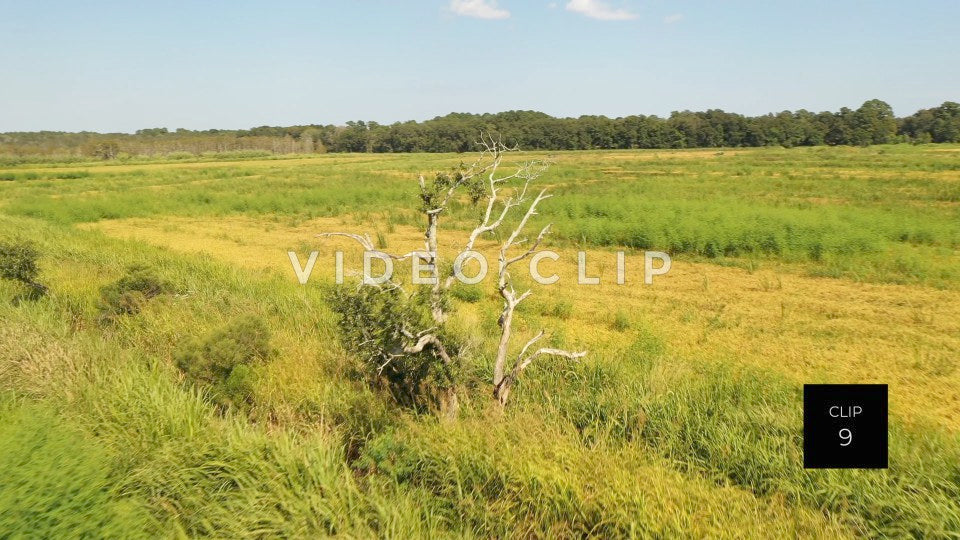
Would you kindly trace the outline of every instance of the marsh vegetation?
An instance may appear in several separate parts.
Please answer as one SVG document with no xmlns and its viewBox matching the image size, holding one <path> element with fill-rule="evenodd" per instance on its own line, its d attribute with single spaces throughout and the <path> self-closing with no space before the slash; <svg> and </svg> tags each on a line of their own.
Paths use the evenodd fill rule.
<svg viewBox="0 0 960 540">
<path fill-rule="evenodd" d="M 538 180 L 554 194 L 529 221 L 531 231 L 554 223 L 544 245 L 566 255 L 585 249 L 600 286 L 576 287 L 576 254 L 546 265 L 561 277 L 553 287 L 525 282 L 535 293 L 518 308 L 512 353 L 544 327 L 552 347 L 591 351 L 584 359 L 540 358 L 517 380 L 507 408 L 490 399 L 503 299 L 492 288 L 458 285 L 449 291 L 450 337 L 464 351 L 457 418 L 443 420 L 429 407 L 404 407 L 404 393 L 370 382 L 371 365 L 343 335 L 331 292 L 334 252 L 353 243 L 315 239 L 317 232 L 343 230 L 362 232 L 399 254 L 423 247 L 424 220 L 417 212 L 417 174 L 451 169 L 463 155 L 333 154 L 264 159 L 25 164 L 0 171 L 0 257 L 0 366 L 0 469 L 11 473 L 0 485 L 0 531 L 40 535 L 140 536 L 555 537 L 956 537 L 960 524 L 960 147 L 944 145 L 524 153 L 521 159 L 551 159 L 555 165 Z M 877 382 L 891 385 L 890 470 L 803 470 L 801 388 L 804 382 Z M 616 286 L 610 254 L 618 250 L 662 249 L 674 256 L 673 269 L 650 287 L 635 278 Z M 450 200 L 446 248 L 464 246 L 482 211 L 466 197 Z M 314 281 L 301 287 L 290 267 L 287 251 L 321 251 Z M 477 251 L 494 254 L 503 238 L 478 239 Z M 42 283 L 46 293 L 22 302 L 30 283 Z"/>
</svg>

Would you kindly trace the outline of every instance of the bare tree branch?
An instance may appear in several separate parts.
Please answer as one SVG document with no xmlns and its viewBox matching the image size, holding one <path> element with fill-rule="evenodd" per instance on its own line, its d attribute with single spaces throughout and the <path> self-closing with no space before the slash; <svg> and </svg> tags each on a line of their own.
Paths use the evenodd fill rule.
<svg viewBox="0 0 960 540">
<path fill-rule="evenodd" d="M 506 258 L 506 252 L 516 243 L 517 238 L 524 228 L 529 218 L 537 214 L 536 210 L 539 203 L 552 196 L 547 194 L 545 189 L 541 191 L 530 205 L 524 216 L 508 238 L 502 245 L 500 251 L 500 257 L 501 265 L 506 267 L 525 258 L 533 253 L 539 245 L 543 238 L 549 231 L 550 225 L 545 226 L 540 232 L 534 245 L 524 253 L 519 256 L 511 258 Z"/>
<path fill-rule="evenodd" d="M 367 233 L 362 235 L 342 232 L 328 232 L 315 235 L 317 238 L 332 237 L 339 236 L 349 238 L 354 240 L 363 246 L 365 251 L 386 256 L 392 259 L 401 261 L 411 257 L 419 252 L 411 252 L 401 255 L 392 254 L 376 248 Z"/>
<path fill-rule="evenodd" d="M 403 352 L 407 354 L 415 354 L 423 351 L 428 345 L 434 348 L 445 364 L 449 366 L 453 365 L 453 361 L 440 339 L 434 334 L 427 334 L 420 337 L 418 341 L 414 345 L 404 347 Z"/>
<path fill-rule="evenodd" d="M 531 346 L 538 341 L 544 336 L 545 332 L 541 329 L 537 334 L 526 343 L 518 356 L 523 357 L 526 352 L 529 348 Z"/>
<path fill-rule="evenodd" d="M 317 234 L 315 237 L 319 238 L 340 236 L 352 239 L 361 244 L 364 249 L 368 251 L 375 251 L 376 249 L 370 238 L 367 234 L 362 235 L 342 232 L 328 232 Z"/>
<path fill-rule="evenodd" d="M 517 380 L 522 372 L 538 357 L 546 355 L 561 357 L 573 360 L 585 357 L 587 353 L 586 351 L 573 352 L 555 348 L 544 347 L 527 356 L 524 356 L 530 347 L 544 336 L 544 332 L 542 330 L 526 343 L 519 354 L 513 367 L 508 374 L 504 375 L 499 382 L 495 382 L 494 389 L 494 396 L 501 405 L 505 405 L 507 401 L 513 385 Z"/>
<path fill-rule="evenodd" d="M 512 374 L 514 378 L 530 365 L 534 359 L 542 355 L 549 355 L 562 357 L 570 359 L 577 359 L 585 357 L 587 353 L 586 351 L 573 352 L 554 348 L 540 348 L 534 353 L 519 361 L 515 367 Z"/>
<path fill-rule="evenodd" d="M 324 233 L 317 237 L 340 236 L 354 240 L 366 250 L 400 260 L 416 256 L 423 258 L 432 266 L 437 277 L 430 292 L 429 307 L 435 326 L 415 333 L 402 324 L 398 327 L 401 343 L 395 350 L 378 352 L 384 360 L 380 372 L 396 358 L 420 353 L 430 348 L 448 367 L 455 364 L 436 330 L 442 328 L 447 316 L 444 310 L 443 293 L 456 281 L 457 269 L 453 267 L 444 280 L 439 279 L 438 235 L 440 218 L 447 210 L 461 188 L 469 188 L 472 199 L 485 201 L 479 221 L 469 235 L 463 251 L 472 251 L 480 238 L 487 234 L 497 234 L 516 208 L 525 206 L 526 210 L 515 227 L 499 245 L 497 289 L 504 302 L 498 322 L 501 332 L 495 356 L 493 377 L 494 395 L 501 405 L 506 404 L 511 388 L 523 371 L 539 356 L 553 356 L 576 359 L 586 356 L 586 351 L 575 352 L 546 347 L 529 352 L 545 335 L 542 330 L 525 343 L 508 370 L 507 360 L 511 339 L 513 316 L 518 305 L 532 294 L 531 289 L 517 295 L 509 267 L 537 253 L 551 227 L 546 225 L 526 248 L 511 256 L 511 250 L 527 244 L 528 239 L 522 237 L 530 219 L 538 214 L 538 204 L 551 197 L 544 188 L 530 201 L 531 184 L 545 172 L 549 163 L 542 161 L 527 161 L 505 172 L 501 171 L 504 154 L 518 148 L 505 146 L 499 135 L 481 133 L 479 142 L 480 154 L 470 165 L 461 164 L 452 174 L 438 174 L 431 184 L 422 174 L 418 178 L 422 205 L 421 210 L 428 220 L 423 235 L 426 255 L 419 251 L 400 255 L 393 255 L 376 249 L 369 236 L 338 232 Z M 456 395 L 451 386 L 443 400 L 456 407 Z M 404 289 L 399 284 L 391 283 L 387 287 Z"/>
</svg>

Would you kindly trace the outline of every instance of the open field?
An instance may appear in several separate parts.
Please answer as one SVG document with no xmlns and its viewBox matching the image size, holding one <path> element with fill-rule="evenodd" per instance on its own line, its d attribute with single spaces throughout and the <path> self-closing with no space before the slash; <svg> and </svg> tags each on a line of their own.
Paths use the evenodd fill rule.
<svg viewBox="0 0 960 540">
<path fill-rule="evenodd" d="M 356 243 L 313 238 L 316 233 L 337 230 L 369 233 L 395 252 L 423 245 L 416 207 L 416 173 L 445 169 L 471 157 L 452 154 L 326 155 L 235 161 L 28 165 L 0 169 L 0 241 L 30 240 L 40 252 L 40 279 L 51 291 L 38 301 L 13 303 L 21 285 L 0 280 L 0 470 L 16 472 L 0 488 L 0 530 L 55 536 L 84 530 L 93 536 L 140 536 L 553 537 L 959 537 L 960 526 L 960 145 L 829 148 L 524 153 L 555 162 L 542 181 L 556 195 L 544 203 L 534 225 L 555 223 L 548 244 L 562 259 L 543 265 L 561 276 L 559 285 L 541 286 L 519 312 L 516 331 L 526 336 L 545 326 L 556 344 L 591 351 L 583 361 L 545 360 L 530 367 L 504 413 L 493 407 L 488 386 L 500 299 L 489 282 L 480 295 L 456 300 L 460 333 L 474 345 L 461 395 L 462 413 L 454 423 L 402 409 L 358 378 L 352 353 L 340 346 L 328 295 L 335 249 L 348 250 L 347 266 L 357 268 Z M 819 382 L 890 384 L 891 430 L 889 470 L 803 470 L 801 386 Z M 267 320 L 276 354 L 258 368 L 251 405 L 218 408 L 209 392 L 188 383 L 177 367 L 177 349 L 248 313 Z M 99 311 L 100 291 L 133 264 L 148 264 L 177 290 L 146 303 L 140 312 L 105 323 Z M 447 221 L 449 246 L 461 246 L 478 211 L 465 200 L 456 202 Z M 639 272 L 644 248 L 670 252 L 673 270 L 645 287 Z M 298 285 L 286 251 L 321 253 L 311 284 Z M 587 251 L 590 273 L 603 276 L 600 286 L 575 286 L 577 249 Z M 627 251 L 627 284 L 612 283 L 617 249 Z"/>
</svg>

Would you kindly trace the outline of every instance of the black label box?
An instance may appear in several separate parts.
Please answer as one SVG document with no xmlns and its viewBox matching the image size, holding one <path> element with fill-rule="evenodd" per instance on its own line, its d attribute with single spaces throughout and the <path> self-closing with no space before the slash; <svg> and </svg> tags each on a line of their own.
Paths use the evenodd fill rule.
<svg viewBox="0 0 960 540">
<path fill-rule="evenodd" d="M 806 384 L 804 388 L 804 416 L 803 441 L 804 467 L 813 469 L 830 468 L 888 468 L 888 386 L 881 384 Z"/>
</svg>

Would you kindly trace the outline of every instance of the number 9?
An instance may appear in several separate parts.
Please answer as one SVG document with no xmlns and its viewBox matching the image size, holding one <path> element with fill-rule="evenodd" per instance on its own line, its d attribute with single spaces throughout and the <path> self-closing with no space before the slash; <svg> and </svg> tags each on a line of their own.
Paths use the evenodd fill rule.
<svg viewBox="0 0 960 540">
<path fill-rule="evenodd" d="M 842 440 L 845 441 L 840 443 L 841 446 L 849 446 L 852 442 L 853 437 L 851 430 L 847 428 L 839 429 L 839 435 Z"/>
</svg>

